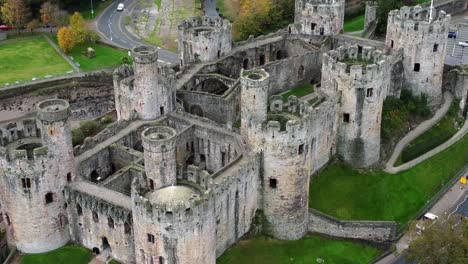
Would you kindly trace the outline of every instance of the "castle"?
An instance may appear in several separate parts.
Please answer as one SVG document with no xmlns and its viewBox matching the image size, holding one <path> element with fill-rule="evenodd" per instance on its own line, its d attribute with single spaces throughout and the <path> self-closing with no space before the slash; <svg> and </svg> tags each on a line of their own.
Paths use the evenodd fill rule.
<svg viewBox="0 0 468 264">
<path fill-rule="evenodd" d="M 5 220 L 8 242 L 22 252 L 33 253 L 50 251 L 73 241 L 107 258 L 111 257 L 123 263 L 215 263 L 217 257 L 243 237 L 252 227 L 255 215 L 261 210 L 265 217 L 265 232 L 278 239 L 289 240 L 301 239 L 311 228 L 308 210 L 310 177 L 327 164 L 335 155 L 356 168 L 369 168 L 380 163 L 380 131 L 383 102 L 387 96 L 398 96 L 403 87 L 429 95 L 434 102 L 440 101 L 442 93 L 442 75 L 450 17 L 442 11 L 429 17 L 419 6 L 392 11 L 389 15 L 388 34 L 385 43 L 340 35 L 343 27 L 344 0 L 296 0 L 296 23 L 276 33 L 236 43 L 231 42 L 231 24 L 222 18 L 207 17 L 190 19 L 179 26 L 179 69 L 159 64 L 157 48 L 139 47 L 133 49 L 133 66 L 122 66 L 114 71 L 115 104 L 118 120 L 93 138 L 87 138 L 81 146 L 72 146 L 68 102 L 57 98 L 37 104 L 37 118 L 14 122 L 0 128 L 0 177 L 2 213 Z M 283 97 L 281 93 L 301 84 L 314 84 L 316 89 L 305 97 Z"/>
</svg>

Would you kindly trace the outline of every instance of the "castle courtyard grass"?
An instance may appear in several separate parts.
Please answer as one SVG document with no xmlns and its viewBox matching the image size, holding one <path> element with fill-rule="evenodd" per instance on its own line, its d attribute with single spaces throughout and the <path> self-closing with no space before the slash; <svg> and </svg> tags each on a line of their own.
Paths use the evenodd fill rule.
<svg viewBox="0 0 468 264">
<path fill-rule="evenodd" d="M 281 94 L 282 98 L 283 101 L 286 102 L 288 100 L 289 96 L 293 95 L 299 97 L 303 97 L 314 92 L 315 86 L 311 84 L 303 84 L 305 85 L 300 85 L 289 90 Z"/>
<path fill-rule="evenodd" d="M 300 240 L 294 241 L 282 241 L 264 237 L 257 237 L 250 239 L 241 241 L 232 248 L 227 251 L 217 259 L 217 264 L 235 264 L 239 263 L 246 264 L 259 264 L 263 263 L 274 264 L 282 264 L 286 263 L 295 264 L 318 263 L 316 259 L 323 259 L 325 263 L 329 264 L 364 263 L 370 263 L 373 259 L 379 255 L 380 251 L 376 248 L 360 243 L 356 242 L 336 240 L 313 235 L 310 235 Z"/>
<path fill-rule="evenodd" d="M 43 78 L 47 75 L 63 75 L 72 70 L 73 69 L 64 58 L 62 58 L 44 38 L 38 38 L 36 39 L 20 40 L 13 42 L 4 44 L 0 44 L 0 87 L 5 83 L 12 83 L 16 81 L 31 81 L 32 78 Z"/>
<path fill-rule="evenodd" d="M 416 213 L 426 205 L 442 187 L 448 183 L 450 179 L 468 163 L 468 135 L 465 135 L 460 141 L 444 151 L 406 171 L 396 174 L 391 174 L 378 170 L 366 172 L 361 172 L 353 169 L 346 165 L 334 163 L 330 165 L 316 177 L 312 178 L 310 187 L 309 206 L 335 217 L 346 220 L 382 220 L 395 221 L 402 227 L 410 220 L 416 217 Z"/>
<path fill-rule="evenodd" d="M 93 258 L 93 254 L 87 249 L 79 246 L 72 245 L 68 245 L 50 252 L 38 254 L 28 254 L 21 257 L 20 264 L 49 264 L 53 263 L 80 264 L 87 264 Z"/>
</svg>

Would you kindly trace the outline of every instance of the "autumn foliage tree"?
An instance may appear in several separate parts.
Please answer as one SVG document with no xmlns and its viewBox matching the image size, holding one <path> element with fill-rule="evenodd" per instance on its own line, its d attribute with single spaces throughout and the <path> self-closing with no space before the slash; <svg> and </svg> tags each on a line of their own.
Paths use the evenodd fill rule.
<svg viewBox="0 0 468 264">
<path fill-rule="evenodd" d="M 63 27 L 61 28 L 60 28 L 57 34 L 57 37 L 59 45 L 65 53 L 66 53 L 70 52 L 73 47 L 74 47 L 76 43 L 74 34 L 70 27 Z"/>
<path fill-rule="evenodd" d="M 40 9 L 40 14 L 41 22 L 44 24 L 56 24 L 56 19 L 59 9 L 59 8 L 57 5 L 50 2 L 47 2 L 43 3 Z"/>
<path fill-rule="evenodd" d="M 432 264 L 448 263 L 453 264 L 464 264 L 468 263 L 468 219 L 460 215 L 460 216 L 455 215 L 448 219 L 443 218 L 431 223 L 426 223 L 423 231 L 418 235 L 413 240 L 409 245 L 408 249 L 403 252 L 403 256 L 410 262 L 407 263 Z M 410 232 L 415 232 L 415 226 L 414 224 L 410 226 Z"/>
<path fill-rule="evenodd" d="M 3 20 L 14 28 L 18 29 L 18 30 L 25 26 L 29 19 L 30 15 L 30 9 L 23 0 L 5 0 L 3 4 L 0 9 L 2 16 Z"/>
<path fill-rule="evenodd" d="M 237 40 L 242 40 L 247 38 L 251 35 L 257 36 L 263 34 L 282 28 L 293 22 L 294 14 L 294 0 L 259 0 L 255 1 L 247 0 L 240 0 L 240 12 L 233 25 L 234 37 Z"/>
<path fill-rule="evenodd" d="M 70 28 L 74 35 L 76 44 L 82 44 L 86 42 L 88 38 L 89 33 L 90 34 L 85 21 L 81 14 L 79 12 L 75 12 L 70 18 Z"/>
</svg>

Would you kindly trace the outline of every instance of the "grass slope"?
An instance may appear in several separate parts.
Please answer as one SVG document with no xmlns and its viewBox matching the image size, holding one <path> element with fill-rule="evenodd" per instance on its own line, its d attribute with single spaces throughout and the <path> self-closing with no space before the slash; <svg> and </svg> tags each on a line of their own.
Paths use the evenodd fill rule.
<svg viewBox="0 0 468 264">
<path fill-rule="evenodd" d="M 0 45 L 0 67 L 1 71 L 0 78 L 0 84 L 17 81 L 29 81 L 34 77 L 38 77 L 42 78 L 46 75 L 61 75 L 73 69 L 49 44 L 46 40 L 42 38 L 37 39 L 23 40 L 16 42 Z"/>
<path fill-rule="evenodd" d="M 361 16 L 354 17 L 351 19 L 344 22 L 344 32 L 350 32 L 359 31 L 364 29 L 365 16 L 363 15 L 359 15 Z"/>
<path fill-rule="evenodd" d="M 295 264 L 316 263 L 317 258 L 324 259 L 326 264 L 334 263 L 338 264 L 355 263 L 368 263 L 379 254 L 379 250 L 370 246 L 355 242 L 335 240 L 316 236 L 308 236 L 300 240 L 294 241 L 281 241 L 263 237 L 258 237 L 240 242 L 217 259 L 217 264 L 233 264 L 237 263 L 248 264 L 258 264 L 262 263 L 275 264 L 281 264 L 288 263 Z"/>
<path fill-rule="evenodd" d="M 81 71 L 89 71 L 107 68 L 111 68 L 116 67 L 122 65 L 122 58 L 126 57 L 130 59 L 128 55 L 128 51 L 118 49 L 105 45 L 95 43 L 97 44 L 87 44 L 77 45 L 66 55 L 73 57 L 75 61 L 79 63 Z M 96 58 L 89 58 L 84 54 L 89 46 L 95 50 Z M 49 37 L 58 45 L 58 42 L 56 36 Z"/>
<path fill-rule="evenodd" d="M 48 264 L 55 263 L 78 264 L 87 264 L 91 260 L 93 256 L 91 252 L 87 249 L 82 247 L 72 245 L 68 245 L 53 251 L 45 253 L 39 254 L 28 254 L 21 257 L 20 264 Z"/>
<path fill-rule="evenodd" d="M 447 141 L 449 139 L 459 131 L 454 127 L 455 122 L 458 122 L 458 105 L 459 101 L 455 100 L 452 104 L 450 110 L 447 114 L 440 122 L 413 141 L 404 148 L 401 155 L 397 161 L 396 166 L 401 164 L 412 160 L 422 155 Z M 459 126 L 463 126 L 463 122 L 460 122 Z"/>
<path fill-rule="evenodd" d="M 455 145 L 409 170 L 396 174 L 389 174 L 382 171 L 359 172 L 341 164 L 332 164 L 311 181 L 309 203 L 311 207 L 338 218 L 350 220 L 386 220 L 395 221 L 402 225 L 414 217 L 417 212 L 462 168 L 468 163 L 468 136 L 465 136 Z"/>
</svg>

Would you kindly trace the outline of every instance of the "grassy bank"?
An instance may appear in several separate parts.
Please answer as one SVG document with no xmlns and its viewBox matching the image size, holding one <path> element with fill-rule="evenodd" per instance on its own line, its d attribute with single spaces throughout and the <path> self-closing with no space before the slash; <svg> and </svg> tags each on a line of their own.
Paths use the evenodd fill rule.
<svg viewBox="0 0 468 264">
<path fill-rule="evenodd" d="M 87 264 L 91 260 L 93 255 L 88 249 L 81 247 L 72 245 L 68 245 L 53 251 L 45 253 L 39 254 L 28 254 L 21 257 L 20 264 L 48 264 L 55 263 L 78 264 Z"/>
<path fill-rule="evenodd" d="M 402 225 L 414 217 L 417 212 L 462 168 L 468 163 L 468 136 L 465 136 L 456 144 L 428 160 L 406 171 L 396 174 L 390 174 L 380 171 L 361 172 L 341 164 L 332 164 L 311 181 L 309 203 L 311 207 L 338 218 L 349 220 L 384 220 L 395 221 Z"/>
<path fill-rule="evenodd" d="M 20 40 L 10 43 L 0 45 L 0 69 L 2 69 L 0 76 L 0 85 L 4 83 L 11 83 L 15 81 L 31 81 L 32 78 L 43 78 L 47 75 L 62 75 L 73 69 L 61 55 L 57 53 L 51 45 L 43 38 L 39 38 L 35 39 L 30 39 Z"/>
<path fill-rule="evenodd" d="M 260 263 L 279 264 L 289 263 L 293 264 L 306 263 L 316 263 L 317 259 L 323 259 L 326 264 L 334 263 L 338 264 L 355 263 L 368 263 L 379 254 L 379 250 L 370 246 L 355 242 L 335 240 L 318 236 L 308 236 L 300 240 L 294 241 L 281 241 L 264 237 L 258 237 L 241 241 L 217 259 L 217 264 L 235 264 L 239 263 L 248 264 L 256 264 Z"/>
<path fill-rule="evenodd" d="M 445 117 L 438 123 L 419 137 L 409 144 L 404 148 L 401 155 L 397 161 L 396 165 L 402 164 L 412 160 L 420 156 L 442 144 L 456 134 L 458 130 L 454 127 L 456 122 L 460 127 L 464 124 L 458 119 L 458 105 L 459 101 L 455 100 L 452 104 L 449 111 Z"/>
<path fill-rule="evenodd" d="M 344 32 L 350 32 L 359 31 L 364 29 L 365 17 L 364 15 L 359 15 L 361 16 L 354 17 L 344 22 Z"/>
</svg>

